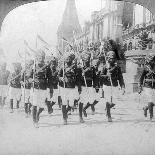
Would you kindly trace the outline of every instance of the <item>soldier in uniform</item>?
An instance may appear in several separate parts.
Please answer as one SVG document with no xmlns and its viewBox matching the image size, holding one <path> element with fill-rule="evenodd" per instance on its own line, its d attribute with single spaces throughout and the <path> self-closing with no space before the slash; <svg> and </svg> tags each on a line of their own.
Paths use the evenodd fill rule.
<svg viewBox="0 0 155 155">
<path fill-rule="evenodd" d="M 32 112 L 33 118 L 33 122 L 35 127 L 38 127 L 39 117 L 42 112 L 44 109 L 46 105 L 45 102 L 49 96 L 49 92 L 50 92 L 49 88 L 50 84 L 49 85 L 50 73 L 50 68 L 44 63 L 45 57 L 45 52 L 40 49 L 39 51 L 38 49 L 35 60 L 34 67 L 31 71 L 31 74 L 29 80 L 32 84 L 32 91 L 33 101 L 32 103 L 33 107 Z"/>
<path fill-rule="evenodd" d="M 68 54 L 65 62 L 66 64 L 66 66 L 60 69 L 59 77 L 60 83 L 60 92 L 62 100 L 62 109 L 64 124 L 65 126 L 67 123 L 67 117 L 68 119 L 67 110 L 67 106 L 68 104 L 71 108 L 72 107 L 74 106 L 74 102 L 75 98 L 77 100 L 79 99 L 79 95 L 78 90 L 80 90 L 80 84 L 77 79 L 79 76 L 77 70 L 77 69 L 73 63 L 74 58 L 75 60 L 75 55 L 73 54 Z M 82 104 L 79 104 L 79 114 L 80 122 L 83 123 L 82 112 Z"/>
<path fill-rule="evenodd" d="M 13 64 L 13 69 L 14 69 L 13 73 L 11 73 L 8 79 L 9 83 L 9 93 L 10 105 L 11 111 L 9 112 L 13 113 L 13 106 L 14 102 L 16 102 L 16 106 L 17 110 L 19 107 L 19 103 L 21 99 L 21 82 L 20 84 L 21 80 L 21 69 L 22 71 L 21 63 L 13 63 L 12 66 Z"/>
<path fill-rule="evenodd" d="M 95 105 L 98 101 L 96 99 L 96 91 L 94 87 L 95 86 L 96 78 L 95 69 L 92 65 L 91 67 L 90 60 L 90 54 L 88 54 L 86 53 L 83 58 L 83 65 L 82 69 L 83 75 L 81 80 L 82 82 L 82 91 L 80 97 L 80 102 L 84 104 L 85 105 L 83 109 L 84 116 L 87 117 L 87 113 L 86 111 L 90 106 L 92 109 L 93 114 L 95 110 Z"/>
<path fill-rule="evenodd" d="M 100 81 L 101 85 L 103 85 L 104 92 L 104 96 L 106 101 L 106 113 L 109 122 L 112 122 L 111 113 L 111 108 L 115 106 L 115 102 L 117 102 L 117 96 L 119 93 L 117 88 L 120 84 L 120 86 L 122 90 L 122 94 L 126 93 L 125 92 L 125 87 L 124 80 L 122 75 L 121 68 L 117 65 L 116 60 L 116 56 L 115 52 L 111 51 L 110 50 L 107 54 L 107 58 L 106 63 L 101 70 L 100 75 Z"/>
<path fill-rule="evenodd" d="M 0 105 L 3 107 L 5 105 L 5 101 L 7 96 L 8 88 L 8 84 L 7 86 L 8 82 L 8 78 L 10 73 L 7 69 L 6 71 L 6 62 L 2 62 L 0 65 Z"/>
<path fill-rule="evenodd" d="M 153 116 L 153 110 L 155 99 L 155 53 L 150 53 L 146 58 L 146 65 L 145 65 L 140 78 L 139 82 L 140 86 L 139 84 L 140 91 L 138 92 L 141 93 L 143 89 L 143 91 L 144 95 L 147 100 L 147 103 L 145 107 L 143 107 L 144 112 L 144 116 L 147 117 L 147 110 L 149 110 L 150 116 L 150 120 L 152 120 Z"/>
<path fill-rule="evenodd" d="M 49 98 L 46 102 L 48 108 L 48 112 L 50 115 L 53 111 L 53 104 L 54 106 L 56 102 L 58 102 L 59 91 L 58 88 L 58 83 L 59 79 L 58 76 L 57 61 L 55 57 L 52 57 L 50 61 L 51 61 L 50 64 L 50 70 L 51 72 L 49 73 L 51 78 L 49 79 L 50 81 L 49 80 L 50 88 L 50 100 Z"/>
<path fill-rule="evenodd" d="M 26 64 L 25 68 L 22 72 L 21 85 L 22 83 L 22 101 L 23 99 L 25 109 L 26 117 L 28 117 L 28 116 L 31 112 L 31 107 L 32 105 L 30 99 L 30 95 L 31 83 L 29 81 L 30 76 L 33 64 L 34 63 L 33 60 L 30 60 L 26 62 Z"/>
</svg>

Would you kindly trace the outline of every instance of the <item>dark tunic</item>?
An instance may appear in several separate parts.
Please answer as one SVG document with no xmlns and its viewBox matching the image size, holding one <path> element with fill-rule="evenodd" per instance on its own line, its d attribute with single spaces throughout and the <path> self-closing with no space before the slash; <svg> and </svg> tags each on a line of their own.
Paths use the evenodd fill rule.
<svg viewBox="0 0 155 155">
<path fill-rule="evenodd" d="M 82 86 L 86 86 L 87 83 L 87 87 L 95 87 L 96 85 L 97 78 L 96 80 L 97 76 L 96 78 L 95 68 L 93 67 L 83 67 L 83 71 L 84 75 L 82 78 Z M 85 85 L 85 81 L 86 79 L 86 83 Z"/>
<path fill-rule="evenodd" d="M 155 72 L 154 71 L 150 71 L 152 70 L 148 67 L 150 66 L 146 67 L 148 66 L 145 66 L 140 77 L 139 81 L 140 87 L 144 86 L 145 87 L 155 89 Z"/>
<path fill-rule="evenodd" d="M 24 78 L 25 78 L 25 87 L 26 89 L 30 89 L 31 87 L 31 82 L 30 84 L 29 79 L 31 75 L 32 66 L 31 68 L 27 69 L 26 69 L 25 73 L 23 70 L 22 74 L 21 81 L 24 82 Z M 25 76 L 26 77 L 24 77 L 24 76 Z"/>
<path fill-rule="evenodd" d="M 117 87 L 119 84 L 121 88 L 125 88 L 125 86 L 123 76 L 121 70 L 121 68 L 117 65 L 114 66 L 108 69 L 107 66 L 108 65 L 104 65 L 100 72 L 100 84 L 102 85 L 111 86 L 110 76 L 107 75 L 108 71 L 112 74 L 111 75 L 112 85 L 115 87 Z"/>
<path fill-rule="evenodd" d="M 81 69 L 76 67 L 77 66 L 66 66 L 65 69 L 64 79 L 65 83 L 65 88 L 75 88 L 77 85 L 80 90 L 79 86 L 80 88 L 81 83 L 80 81 L 82 73 Z M 63 73 L 64 71 L 62 67 L 59 74 L 59 77 L 63 78 L 61 77 L 63 77 Z M 64 87 L 64 83 L 60 78 L 60 81 L 59 82 L 61 87 Z"/>
<path fill-rule="evenodd" d="M 30 77 L 32 80 L 34 75 L 34 82 L 31 83 L 31 87 L 33 87 L 33 84 L 35 89 L 47 90 L 45 89 L 50 88 L 50 82 L 51 74 L 50 74 L 51 72 L 50 67 L 46 66 L 46 68 L 43 63 L 41 66 L 36 66 L 35 69 L 35 73 L 33 69 L 31 71 Z"/>
</svg>

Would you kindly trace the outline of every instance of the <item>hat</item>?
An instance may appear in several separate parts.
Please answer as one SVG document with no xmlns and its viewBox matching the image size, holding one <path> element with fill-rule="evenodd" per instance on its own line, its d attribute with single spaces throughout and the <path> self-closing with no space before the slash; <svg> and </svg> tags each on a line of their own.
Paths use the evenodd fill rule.
<svg viewBox="0 0 155 155">
<path fill-rule="evenodd" d="M 149 53 L 146 57 L 146 61 L 148 62 L 152 61 L 155 61 L 155 53 Z"/>
<path fill-rule="evenodd" d="M 66 61 L 73 61 L 75 58 L 75 54 L 71 53 L 67 53 L 66 56 Z"/>
<path fill-rule="evenodd" d="M 115 60 L 116 56 L 116 55 L 114 51 L 109 51 L 107 54 L 107 58 L 114 58 Z"/>
<path fill-rule="evenodd" d="M 85 61 L 89 61 L 91 57 L 91 54 L 87 52 L 84 52 L 82 55 L 82 60 Z"/>
</svg>

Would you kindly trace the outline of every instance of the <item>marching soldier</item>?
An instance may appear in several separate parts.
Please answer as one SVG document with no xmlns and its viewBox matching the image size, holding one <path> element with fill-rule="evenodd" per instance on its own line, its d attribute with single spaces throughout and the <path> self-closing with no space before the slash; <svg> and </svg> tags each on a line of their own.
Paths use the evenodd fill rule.
<svg viewBox="0 0 155 155">
<path fill-rule="evenodd" d="M 139 82 L 140 86 L 139 84 L 140 89 L 139 93 L 141 93 L 143 89 L 143 91 L 144 95 L 147 100 L 147 105 L 143 108 L 144 112 L 144 116 L 147 117 L 147 110 L 149 110 L 150 116 L 150 120 L 152 120 L 153 116 L 153 110 L 155 99 L 155 53 L 150 53 L 146 58 L 146 65 L 145 65 L 140 78 Z"/>
<path fill-rule="evenodd" d="M 32 105 L 30 99 L 30 95 L 31 83 L 29 81 L 30 76 L 33 64 L 34 63 L 33 60 L 30 60 L 26 62 L 25 70 L 22 71 L 22 76 L 21 80 L 22 88 L 22 99 L 24 103 L 25 113 L 26 113 L 26 117 L 28 117 L 28 116 L 31 112 L 31 107 Z"/>
<path fill-rule="evenodd" d="M 77 79 L 79 76 L 77 70 L 77 69 L 73 63 L 74 58 L 75 60 L 75 55 L 73 54 L 69 54 L 66 59 L 65 64 L 66 62 L 66 66 L 62 68 L 61 69 L 59 74 L 60 86 L 60 92 L 62 100 L 62 111 L 63 115 L 64 125 L 67 125 L 67 117 L 68 119 L 67 110 L 67 106 L 68 104 L 71 108 L 72 107 L 74 106 L 74 102 L 75 98 L 77 100 L 79 99 L 79 95 L 78 90 L 81 90 L 79 80 Z M 82 109 L 83 105 L 81 104 L 79 104 L 79 114 L 80 122 L 83 123 L 82 113 Z"/>
<path fill-rule="evenodd" d="M 45 54 L 44 51 L 40 50 L 38 50 L 36 56 L 34 66 L 33 70 L 31 70 L 31 75 L 28 81 L 32 83 L 32 94 L 33 98 L 32 100 L 33 110 L 32 108 L 33 122 L 35 127 L 38 127 L 39 117 L 42 112 L 44 109 L 46 105 L 45 106 L 45 102 L 49 96 L 49 82 L 50 76 L 49 72 L 50 72 L 49 68 L 44 62 L 45 58 Z"/>
<path fill-rule="evenodd" d="M 100 79 L 101 85 L 103 85 L 104 92 L 104 96 L 106 101 L 106 113 L 109 122 L 112 122 L 111 113 L 111 108 L 115 106 L 114 102 L 115 103 L 116 101 L 118 92 L 117 86 L 118 88 L 119 84 L 122 89 L 122 94 L 126 93 L 125 92 L 125 87 L 124 80 L 122 75 L 121 68 L 117 65 L 116 60 L 116 56 L 115 52 L 111 51 L 110 50 L 107 54 L 107 58 L 106 63 L 101 70 L 100 75 Z"/>
<path fill-rule="evenodd" d="M 83 65 L 82 70 L 83 74 L 82 79 L 82 91 L 80 97 L 80 102 L 86 105 L 84 106 L 83 110 L 84 116 L 87 117 L 87 113 L 86 111 L 90 106 L 92 109 L 93 114 L 95 110 L 95 105 L 98 101 L 96 99 L 96 91 L 94 87 L 95 86 L 96 78 L 95 69 L 92 65 L 91 67 L 90 60 L 90 54 L 87 54 L 87 52 L 83 58 Z"/>
<path fill-rule="evenodd" d="M 5 101 L 7 96 L 8 89 L 8 85 L 6 84 L 8 84 L 8 80 L 9 74 L 10 74 L 8 70 L 6 70 L 6 63 L 4 62 L 3 61 L 0 65 L 0 105 L 3 107 L 5 105 Z"/>
<path fill-rule="evenodd" d="M 51 114 L 53 111 L 53 104 L 54 106 L 56 102 L 58 102 L 59 91 L 58 88 L 58 83 L 59 79 L 58 76 L 57 61 L 55 57 L 52 57 L 50 61 L 51 61 L 49 68 L 50 66 L 50 70 L 51 72 L 49 73 L 51 78 L 49 79 L 50 81 L 49 80 L 50 88 L 50 99 L 49 99 L 46 101 L 48 109 L 48 113 Z"/>
<path fill-rule="evenodd" d="M 9 112 L 13 113 L 13 105 L 16 101 L 16 107 L 18 110 L 19 106 L 19 103 L 21 99 L 21 82 L 20 84 L 21 80 L 21 69 L 22 71 L 21 63 L 15 63 L 11 64 L 13 65 L 13 71 L 14 69 L 13 73 L 11 73 L 8 79 L 9 83 L 9 91 L 10 107 L 11 111 Z"/>
</svg>

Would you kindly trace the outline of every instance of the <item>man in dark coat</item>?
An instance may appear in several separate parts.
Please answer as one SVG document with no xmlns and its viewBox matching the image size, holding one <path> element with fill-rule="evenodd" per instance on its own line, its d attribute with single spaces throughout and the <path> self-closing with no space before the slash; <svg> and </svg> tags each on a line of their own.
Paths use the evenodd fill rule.
<svg viewBox="0 0 155 155">
<path fill-rule="evenodd" d="M 117 86 L 118 88 L 119 84 L 123 92 L 122 91 L 123 95 L 125 91 L 125 86 L 123 76 L 121 70 L 121 68 L 117 65 L 116 60 L 116 56 L 115 52 L 111 51 L 110 50 L 107 54 L 106 64 L 102 67 L 100 74 L 100 81 L 101 85 L 103 85 L 104 92 L 104 96 L 106 101 L 106 113 L 109 122 L 112 122 L 111 113 L 110 111 L 112 107 L 114 107 L 116 101 L 117 103 L 117 95 L 119 94 Z"/>
<path fill-rule="evenodd" d="M 147 106 L 143 107 L 144 112 L 144 116 L 147 117 L 147 110 L 149 110 L 150 116 L 150 120 L 152 120 L 153 116 L 153 109 L 155 102 L 155 53 L 150 53 L 146 58 L 146 63 L 145 65 L 139 81 L 139 91 L 140 89 L 139 93 L 141 93 L 143 89 L 144 96 L 147 101 L 146 105 Z"/>
<path fill-rule="evenodd" d="M 71 107 L 75 106 L 74 105 L 74 99 L 79 100 L 79 91 L 77 90 L 81 90 L 79 80 L 76 78 L 79 78 L 79 73 L 74 63 L 75 55 L 70 53 L 66 56 L 65 63 L 66 65 L 60 69 L 59 77 L 60 83 L 60 92 L 62 100 L 62 109 L 64 124 L 65 125 L 67 124 L 67 120 L 68 116 L 67 113 L 68 111 L 66 107 L 67 107 L 68 104 Z M 79 104 L 79 114 L 80 122 L 82 123 L 84 122 L 82 116 L 82 111 L 83 105 L 81 104 Z"/>
<path fill-rule="evenodd" d="M 13 110 L 13 105 L 16 101 L 16 106 L 17 110 L 19 107 L 19 103 L 21 99 L 21 69 L 22 71 L 21 63 L 15 63 L 11 64 L 13 65 L 13 71 L 10 75 L 8 79 L 9 83 L 9 91 L 10 107 L 11 111 L 10 111 L 12 114 Z"/>
</svg>

